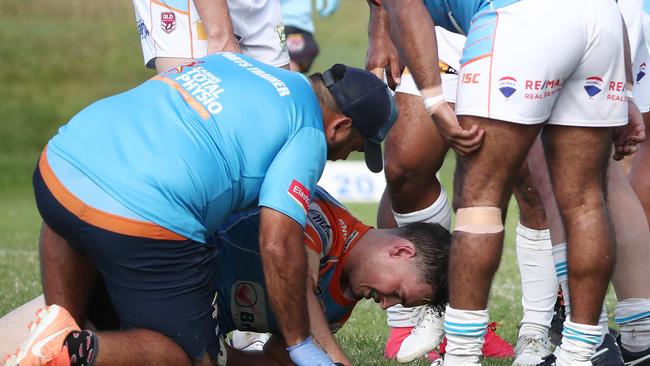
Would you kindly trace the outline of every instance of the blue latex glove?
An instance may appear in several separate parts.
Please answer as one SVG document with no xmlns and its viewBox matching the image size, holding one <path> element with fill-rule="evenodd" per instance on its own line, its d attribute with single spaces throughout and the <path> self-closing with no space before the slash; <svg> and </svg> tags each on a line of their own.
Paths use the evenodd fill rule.
<svg viewBox="0 0 650 366">
<path fill-rule="evenodd" d="M 326 17 L 332 14 L 338 9 L 339 5 L 339 0 L 315 0 L 315 5 L 317 10 L 322 17 Z"/>
<path fill-rule="evenodd" d="M 335 365 L 328 355 L 324 352 L 313 342 L 313 338 L 311 336 L 301 342 L 286 349 L 287 350 L 292 361 L 298 366 L 333 366 Z"/>
</svg>

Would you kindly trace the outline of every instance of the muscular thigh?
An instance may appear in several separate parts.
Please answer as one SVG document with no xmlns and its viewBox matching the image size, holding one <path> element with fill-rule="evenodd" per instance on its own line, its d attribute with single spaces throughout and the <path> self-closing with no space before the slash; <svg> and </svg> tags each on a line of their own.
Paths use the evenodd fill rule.
<svg viewBox="0 0 650 366">
<path fill-rule="evenodd" d="M 561 126 L 547 125 L 544 130 L 542 137 L 553 188 L 560 209 L 583 205 L 590 199 L 601 200 L 606 186 L 605 182 L 607 166 L 611 151 L 612 137 L 612 132 L 610 128 L 593 128 Z"/>
<path fill-rule="evenodd" d="M 401 114 L 388 135 L 385 144 L 385 156 L 386 172 L 389 182 L 407 174 L 412 175 L 425 175 L 433 177 L 442 164 L 447 150 L 447 145 L 439 134 L 434 124 L 424 108 L 420 96 L 403 93 L 396 93 L 396 99 Z"/>
<path fill-rule="evenodd" d="M 482 147 L 471 155 L 457 158 L 454 186 L 454 208 L 474 206 L 503 206 L 510 194 L 518 171 L 540 128 L 540 125 L 522 125 L 472 116 L 460 116 L 460 123 L 466 129 L 473 125 L 477 125 L 486 131 Z"/>
</svg>

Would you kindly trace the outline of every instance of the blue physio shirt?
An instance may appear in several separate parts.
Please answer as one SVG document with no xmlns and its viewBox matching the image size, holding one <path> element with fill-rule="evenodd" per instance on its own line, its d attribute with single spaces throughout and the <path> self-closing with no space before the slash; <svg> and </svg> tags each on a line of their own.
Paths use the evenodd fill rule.
<svg viewBox="0 0 650 366">
<path fill-rule="evenodd" d="M 291 26 L 306 31 L 310 33 L 314 33 L 315 29 L 312 17 L 312 4 L 311 0 L 280 0 L 283 23 L 286 26 Z"/>
<path fill-rule="evenodd" d="M 309 195 L 324 169 L 327 149 L 322 126 L 322 115 L 318 101 L 307 79 L 299 74 L 272 67 L 242 55 L 222 52 L 170 70 L 151 79 L 131 90 L 96 102 L 73 117 L 48 144 L 48 148 L 77 169 L 118 202 L 141 217 L 195 241 L 205 243 L 208 233 L 214 233 L 228 215 L 259 205 L 269 207 L 285 214 L 304 226 Z M 67 187 L 74 193 L 74 187 Z"/>
</svg>

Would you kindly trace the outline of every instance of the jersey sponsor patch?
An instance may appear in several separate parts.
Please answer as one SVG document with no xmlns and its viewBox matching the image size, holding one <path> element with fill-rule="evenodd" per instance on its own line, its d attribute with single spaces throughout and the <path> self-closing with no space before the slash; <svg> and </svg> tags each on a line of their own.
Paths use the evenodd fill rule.
<svg viewBox="0 0 650 366">
<path fill-rule="evenodd" d="M 636 76 L 636 82 L 639 83 L 646 73 L 646 63 L 644 62 L 639 66 L 639 70 Z"/>
<path fill-rule="evenodd" d="M 590 98 L 595 96 L 601 92 L 602 91 L 603 83 L 603 79 L 597 76 L 591 76 L 593 77 L 588 77 L 585 81 L 584 88 Z"/>
<path fill-rule="evenodd" d="M 517 90 L 516 85 L 517 87 L 517 80 L 513 77 L 509 76 L 505 76 L 499 79 L 499 91 L 503 94 L 505 98 L 508 98 L 514 94 Z"/>
<path fill-rule="evenodd" d="M 288 191 L 289 196 L 298 204 L 302 207 L 306 214 L 308 210 L 310 199 L 310 193 L 308 189 L 298 181 L 294 179 L 291 184 Z"/>
<path fill-rule="evenodd" d="M 170 33 L 176 29 L 176 17 L 174 12 L 168 11 L 166 12 L 161 12 L 161 28 L 164 32 L 169 33 Z"/>
<path fill-rule="evenodd" d="M 237 281 L 232 285 L 231 292 L 231 314 L 237 329 L 244 330 L 259 331 L 268 329 L 266 310 L 265 292 L 259 283 L 252 281 Z"/>
</svg>

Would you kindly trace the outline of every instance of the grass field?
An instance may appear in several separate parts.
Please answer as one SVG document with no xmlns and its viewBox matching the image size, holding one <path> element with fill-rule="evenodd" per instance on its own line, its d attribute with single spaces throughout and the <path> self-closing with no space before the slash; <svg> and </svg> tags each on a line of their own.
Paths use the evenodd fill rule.
<svg viewBox="0 0 650 366">
<path fill-rule="evenodd" d="M 37 242 L 40 220 L 33 202 L 30 179 L 38 154 L 57 128 L 83 107 L 98 99 L 134 86 L 152 76 L 152 72 L 144 69 L 131 2 L 127 0 L 98 2 L 77 0 L 60 0 L 53 2 L 30 0 L 1 0 L 0 5 L 0 58 L 3 66 L 0 70 L 0 179 L 0 316 L 41 292 L 38 265 Z M 341 0 L 340 12 L 329 18 L 317 20 L 317 38 L 321 47 L 321 54 L 313 69 L 320 71 L 338 61 L 362 68 L 365 54 L 367 19 L 367 5 L 362 0 Z M 490 307 L 491 319 L 501 324 L 498 333 L 511 342 L 515 341 L 518 323 L 521 316 L 519 277 L 515 262 L 513 231 L 518 211 L 513 207 L 508 218 L 504 257 L 493 287 Z M 386 335 L 385 315 L 371 302 L 362 302 L 339 336 L 351 360 L 357 365 L 383 365 L 396 364 L 382 359 L 382 350 Z M 375 205 L 351 205 L 352 210 L 368 223 L 375 223 Z M 450 188 L 454 157 L 449 156 L 441 174 L 444 185 Z M 510 364 L 510 360 L 490 361 L 486 365 Z"/>
</svg>

